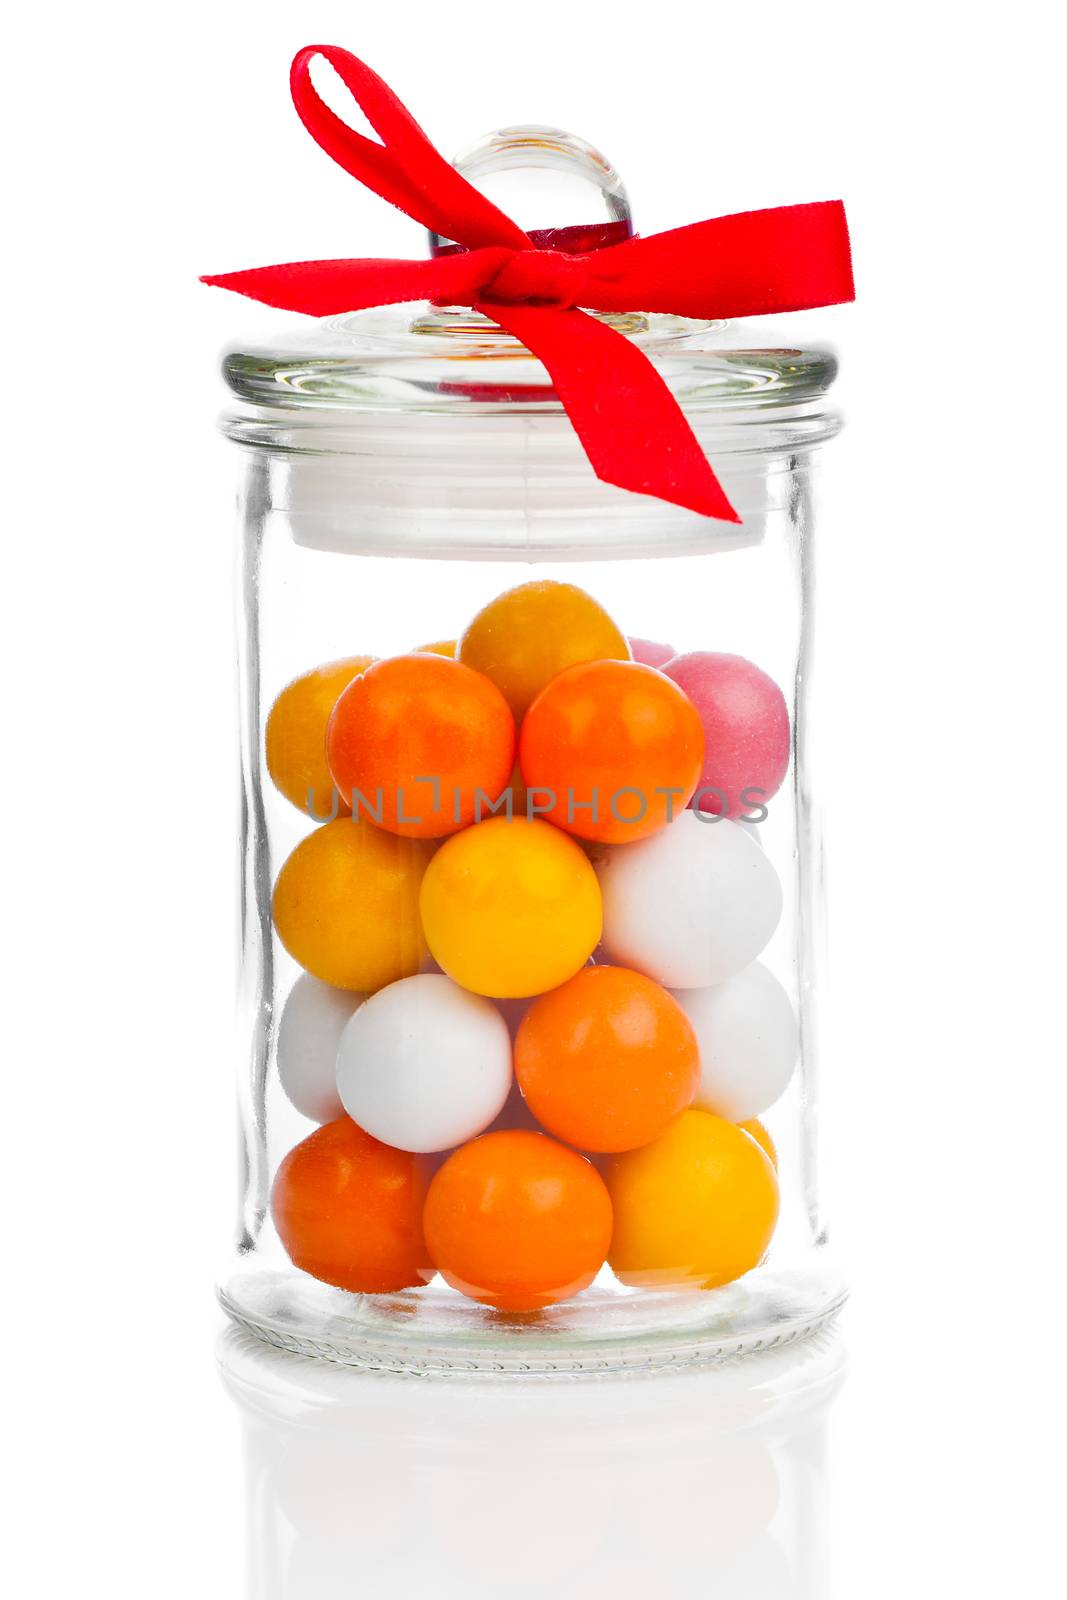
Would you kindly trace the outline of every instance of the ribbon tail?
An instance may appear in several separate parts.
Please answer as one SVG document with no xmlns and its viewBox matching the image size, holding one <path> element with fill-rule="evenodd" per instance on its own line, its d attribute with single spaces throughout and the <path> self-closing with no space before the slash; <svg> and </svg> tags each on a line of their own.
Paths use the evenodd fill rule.
<svg viewBox="0 0 1067 1600">
<path fill-rule="evenodd" d="M 389 304 L 425 299 L 439 303 L 472 305 L 483 282 L 503 265 L 512 252 L 503 247 L 488 248 L 423 260 L 367 259 L 297 262 L 202 277 L 202 283 L 223 288 L 276 308 L 319 316 L 334 315 Z"/>
<path fill-rule="evenodd" d="M 659 498 L 705 516 L 735 523 L 741 521 L 718 481 L 677 402 L 659 373 L 636 346 L 614 329 L 579 310 L 479 302 L 476 308 L 517 338 L 543 363 L 598 478 L 619 488 Z"/>
</svg>

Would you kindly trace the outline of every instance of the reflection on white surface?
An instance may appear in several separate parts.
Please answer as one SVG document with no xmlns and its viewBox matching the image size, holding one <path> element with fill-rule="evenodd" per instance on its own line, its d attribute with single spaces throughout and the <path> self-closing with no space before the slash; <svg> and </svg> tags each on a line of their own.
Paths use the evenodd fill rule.
<svg viewBox="0 0 1067 1600">
<path fill-rule="evenodd" d="M 845 1365 L 840 1337 L 834 1333 L 690 1374 L 635 1378 L 501 1384 L 377 1376 L 287 1355 L 230 1329 L 220 1340 L 219 1360 L 227 1388 L 237 1402 L 244 1432 L 248 1525 L 248 1600 L 317 1600 L 394 1595 L 403 1600 L 499 1600 L 503 1596 L 714 1596 L 716 1600 L 821 1600 L 825 1593 L 825 1420 Z"/>
</svg>

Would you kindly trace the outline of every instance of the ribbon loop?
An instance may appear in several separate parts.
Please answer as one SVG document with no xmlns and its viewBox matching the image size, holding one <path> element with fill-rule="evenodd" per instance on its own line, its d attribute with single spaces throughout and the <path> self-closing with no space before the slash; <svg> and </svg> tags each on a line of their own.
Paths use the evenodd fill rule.
<svg viewBox="0 0 1067 1600">
<path fill-rule="evenodd" d="M 297 113 L 312 138 L 346 171 L 429 230 L 469 247 L 504 245 L 520 248 L 529 243 L 524 232 L 475 188 L 441 156 L 404 105 L 378 75 L 350 52 L 335 46 L 315 45 L 302 48 L 291 63 L 290 90 Z M 311 80 L 311 62 L 319 55 L 334 69 L 383 142 L 379 145 L 350 127 L 325 104 Z"/>
<path fill-rule="evenodd" d="M 434 303 L 472 306 L 518 338 L 544 365 L 598 477 L 619 487 L 659 498 L 710 517 L 739 522 L 672 393 L 647 357 L 619 332 L 585 313 L 644 311 L 711 319 L 821 307 L 854 299 L 848 229 L 841 201 L 777 208 L 704 221 L 649 237 L 612 242 L 611 225 L 526 234 L 443 158 L 393 91 L 360 59 L 335 46 L 307 46 L 295 56 L 289 77 L 294 105 L 309 134 L 344 170 L 429 230 L 454 244 L 421 261 L 368 259 L 298 262 L 202 279 L 277 307 L 320 316 L 424 298 Z M 382 143 L 356 132 L 327 106 L 311 81 L 311 62 L 322 55 L 346 85 Z"/>
</svg>

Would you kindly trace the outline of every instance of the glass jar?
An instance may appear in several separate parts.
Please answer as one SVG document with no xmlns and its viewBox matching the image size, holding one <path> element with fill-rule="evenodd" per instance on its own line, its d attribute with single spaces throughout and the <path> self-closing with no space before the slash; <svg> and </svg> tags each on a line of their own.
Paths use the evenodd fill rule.
<svg viewBox="0 0 1067 1600">
<path fill-rule="evenodd" d="M 636 314 L 608 319 L 646 352 L 678 399 L 742 521 L 723 523 L 597 481 L 543 368 L 509 335 L 472 311 L 412 306 L 290 325 L 289 335 L 227 353 L 223 370 L 236 402 L 224 425 L 244 456 L 240 538 L 242 777 L 241 1190 L 237 1253 L 220 1294 L 234 1320 L 279 1347 L 399 1372 L 572 1373 L 699 1363 L 799 1336 L 830 1318 L 844 1298 L 817 1199 L 815 1015 L 822 848 L 811 793 L 812 460 L 838 424 L 824 403 L 836 366 L 827 351 L 778 348 L 778 331 Z M 510 130 L 472 152 L 464 169 L 483 178 L 526 164 L 596 186 L 613 228 L 630 229 L 624 190 L 610 166 L 581 142 L 540 130 Z"/>
</svg>

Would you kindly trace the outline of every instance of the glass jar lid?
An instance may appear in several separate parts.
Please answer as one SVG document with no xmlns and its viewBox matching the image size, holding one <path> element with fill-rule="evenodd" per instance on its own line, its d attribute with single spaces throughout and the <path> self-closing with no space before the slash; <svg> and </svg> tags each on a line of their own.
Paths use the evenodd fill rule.
<svg viewBox="0 0 1067 1600">
<path fill-rule="evenodd" d="M 683 509 L 597 481 L 544 367 L 515 337 L 476 311 L 422 303 L 319 318 L 289 316 L 264 342 L 243 342 L 224 353 L 223 374 L 237 404 L 222 420 L 229 438 L 287 460 L 308 457 L 316 461 L 313 512 L 321 520 L 332 503 L 338 523 L 347 527 L 346 500 L 375 513 L 384 539 L 402 534 L 437 548 L 428 528 L 444 515 L 461 523 L 495 518 L 506 543 L 520 521 L 527 537 L 536 522 L 558 555 L 575 518 L 605 517 L 617 530 L 631 524 L 637 544 L 698 523 L 716 544 L 746 542 L 756 529 L 713 524 Z M 596 315 L 638 346 L 672 391 L 742 518 L 761 517 L 767 508 L 773 460 L 795 455 L 837 432 L 837 419 L 825 410 L 824 397 L 837 371 L 829 348 L 785 348 L 778 323 L 705 321 L 637 312 Z M 520 223 L 537 247 L 575 255 L 634 235 L 627 193 L 614 167 L 591 144 L 559 129 L 528 125 L 496 131 L 464 153 L 454 166 Z M 298 518 L 308 515 L 307 472 L 290 508 Z M 460 248 L 431 233 L 429 251 L 437 256 Z M 313 542 L 332 542 L 320 527 Z"/>
</svg>

